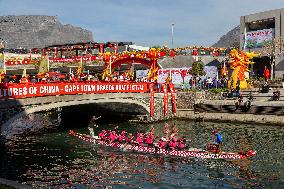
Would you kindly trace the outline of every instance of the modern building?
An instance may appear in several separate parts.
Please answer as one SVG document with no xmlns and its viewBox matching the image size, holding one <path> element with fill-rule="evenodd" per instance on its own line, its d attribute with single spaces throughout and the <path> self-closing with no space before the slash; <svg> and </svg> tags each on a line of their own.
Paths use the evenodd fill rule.
<svg viewBox="0 0 284 189">
<path fill-rule="evenodd" d="M 257 53 L 262 52 L 262 56 L 253 60 L 256 62 L 251 69 L 255 75 L 262 76 L 263 72 L 266 65 L 271 71 L 272 76 L 275 78 L 284 78 L 284 58 L 283 54 L 284 48 L 284 8 L 247 15 L 245 16 L 241 16 L 240 21 L 240 49 L 249 52 L 253 51 Z"/>
</svg>

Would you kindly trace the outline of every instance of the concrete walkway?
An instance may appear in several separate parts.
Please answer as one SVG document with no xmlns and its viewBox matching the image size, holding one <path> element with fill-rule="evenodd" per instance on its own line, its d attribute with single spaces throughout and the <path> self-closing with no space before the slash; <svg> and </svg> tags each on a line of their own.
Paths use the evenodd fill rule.
<svg viewBox="0 0 284 189">
<path fill-rule="evenodd" d="M 201 113 L 197 113 L 192 110 L 181 110 L 181 109 L 177 111 L 176 117 L 178 118 L 185 119 L 189 119 L 203 121 L 210 121 L 231 122 L 252 123 L 262 124 L 273 125 L 279 125 L 284 126 L 284 116 L 270 115 L 265 115 L 245 114 L 241 114 L 221 113 L 207 113 L 205 112 Z"/>
</svg>

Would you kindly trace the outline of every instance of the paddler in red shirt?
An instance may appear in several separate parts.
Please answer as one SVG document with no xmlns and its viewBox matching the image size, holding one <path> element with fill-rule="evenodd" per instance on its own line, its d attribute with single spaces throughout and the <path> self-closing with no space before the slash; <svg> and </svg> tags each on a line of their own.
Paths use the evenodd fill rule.
<svg viewBox="0 0 284 189">
<path fill-rule="evenodd" d="M 136 135 L 136 141 L 135 139 L 136 145 L 137 143 L 140 147 L 142 145 L 144 136 L 142 132 L 138 132 Z"/>
<path fill-rule="evenodd" d="M 119 135 L 118 138 L 118 140 L 120 143 L 124 143 L 126 141 L 126 137 L 125 135 L 126 131 L 123 130 Z"/>
<path fill-rule="evenodd" d="M 164 136 L 159 140 L 158 145 L 160 148 L 164 149 L 168 146 L 169 140 L 169 131 L 170 133 L 169 129 L 169 125 L 166 123 L 164 126 L 163 130 Z"/>
<path fill-rule="evenodd" d="M 117 140 L 117 135 L 115 131 L 113 131 L 109 130 L 108 133 L 108 139 L 109 143 L 111 143 L 115 142 L 116 138 Z"/>
<path fill-rule="evenodd" d="M 178 143 L 177 140 L 178 142 L 177 136 L 178 130 L 175 124 L 172 129 L 172 132 L 170 136 L 169 147 L 173 150 L 177 148 Z"/>
<path fill-rule="evenodd" d="M 133 142 L 133 137 L 132 133 L 128 133 L 130 134 L 126 137 L 126 141 L 128 144 L 132 144 Z"/>
<path fill-rule="evenodd" d="M 99 134 L 100 139 L 104 142 L 105 142 L 107 138 L 107 134 L 106 130 L 102 130 Z"/>
<path fill-rule="evenodd" d="M 155 137 L 155 130 L 153 126 L 150 131 L 147 135 L 145 141 L 145 143 L 149 146 L 153 146 L 154 141 Z"/>
</svg>

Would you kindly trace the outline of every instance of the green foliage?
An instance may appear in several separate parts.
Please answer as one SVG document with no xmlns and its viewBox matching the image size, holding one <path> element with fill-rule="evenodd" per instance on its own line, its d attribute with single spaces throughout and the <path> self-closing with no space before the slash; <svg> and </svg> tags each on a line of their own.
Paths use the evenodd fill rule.
<svg viewBox="0 0 284 189">
<path fill-rule="evenodd" d="M 196 77 L 198 76 L 202 76 L 206 74 L 204 70 L 204 66 L 203 62 L 199 61 L 195 62 L 192 64 L 192 67 L 191 74 Z"/>
<path fill-rule="evenodd" d="M 224 92 L 228 92 L 228 89 L 226 88 L 211 88 L 213 89 L 209 89 L 209 92 L 215 93 L 216 94 Z"/>
<path fill-rule="evenodd" d="M 158 46 L 152 46 L 151 48 L 159 49 L 163 47 L 156 45 Z"/>
<path fill-rule="evenodd" d="M 197 88 L 192 88 L 188 89 L 190 88 L 183 89 L 183 91 L 188 92 L 197 92 L 202 91 L 200 89 L 196 87 Z"/>
<path fill-rule="evenodd" d="M 259 77 L 258 80 L 261 81 L 265 81 L 265 78 L 263 77 Z"/>
</svg>

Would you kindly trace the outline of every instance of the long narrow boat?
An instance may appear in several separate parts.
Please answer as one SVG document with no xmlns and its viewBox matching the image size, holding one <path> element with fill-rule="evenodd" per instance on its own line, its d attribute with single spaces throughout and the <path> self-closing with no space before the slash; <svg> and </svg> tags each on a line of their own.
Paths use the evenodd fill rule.
<svg viewBox="0 0 284 189">
<path fill-rule="evenodd" d="M 146 153 L 159 154 L 173 156 L 186 157 L 190 157 L 206 159 L 243 159 L 255 156 L 256 155 L 256 151 L 250 150 L 246 152 L 240 152 L 236 153 L 232 152 L 223 152 L 220 154 L 218 154 L 203 150 L 194 148 L 186 150 L 168 150 L 155 147 L 143 146 L 134 145 L 126 144 L 122 144 L 114 142 L 115 143 L 109 143 L 101 141 L 98 136 L 92 137 L 89 135 L 81 134 L 76 132 L 70 129 L 69 134 L 70 135 L 75 136 L 81 140 L 99 145 L 111 147 L 125 151 L 133 151 Z"/>
</svg>

